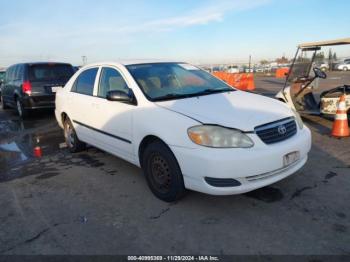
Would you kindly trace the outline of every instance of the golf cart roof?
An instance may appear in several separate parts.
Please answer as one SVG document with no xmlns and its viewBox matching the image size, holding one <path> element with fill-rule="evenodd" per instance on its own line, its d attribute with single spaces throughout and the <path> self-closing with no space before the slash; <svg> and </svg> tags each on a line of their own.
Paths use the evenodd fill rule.
<svg viewBox="0 0 350 262">
<path fill-rule="evenodd" d="M 343 45 L 350 44 L 350 38 L 345 38 L 341 39 L 327 41 L 313 42 L 312 42 L 301 44 L 298 47 L 302 49 L 315 48 L 325 46 Z"/>
</svg>

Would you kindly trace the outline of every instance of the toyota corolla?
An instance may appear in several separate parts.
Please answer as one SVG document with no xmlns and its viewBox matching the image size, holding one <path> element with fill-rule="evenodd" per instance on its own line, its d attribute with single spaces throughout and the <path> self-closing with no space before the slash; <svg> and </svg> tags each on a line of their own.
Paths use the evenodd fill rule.
<svg viewBox="0 0 350 262">
<path fill-rule="evenodd" d="M 306 163 L 311 144 L 310 130 L 304 125 L 299 115 L 285 104 L 273 99 L 235 89 L 208 73 L 192 65 L 180 62 L 132 61 L 121 63 L 97 63 L 86 66 L 78 71 L 65 86 L 57 91 L 55 112 L 58 123 L 63 128 L 67 145 L 71 152 L 82 151 L 87 143 L 141 167 L 151 191 L 159 198 L 165 201 L 174 201 L 182 197 L 187 189 L 215 195 L 239 194 L 260 188 L 276 182 L 296 172 Z"/>
</svg>

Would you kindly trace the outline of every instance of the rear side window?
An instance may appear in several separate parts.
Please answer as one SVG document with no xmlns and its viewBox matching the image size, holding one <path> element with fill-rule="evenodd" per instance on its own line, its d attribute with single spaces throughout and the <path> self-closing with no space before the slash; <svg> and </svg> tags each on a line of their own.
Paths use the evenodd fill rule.
<svg viewBox="0 0 350 262">
<path fill-rule="evenodd" d="M 67 82 L 74 73 L 73 67 L 71 65 L 59 64 L 36 64 L 38 65 L 33 65 L 29 66 L 29 80 L 34 82 L 35 81 L 50 81 Z"/>
<path fill-rule="evenodd" d="M 23 79 L 24 69 L 22 65 L 18 65 L 20 66 L 17 66 L 16 73 L 16 80 L 21 80 Z"/>
<path fill-rule="evenodd" d="M 93 93 L 94 85 L 98 69 L 99 68 L 94 68 L 83 71 L 80 75 L 79 75 L 72 89 L 73 92 L 82 93 L 80 94 L 91 95 L 92 97 Z"/>
</svg>

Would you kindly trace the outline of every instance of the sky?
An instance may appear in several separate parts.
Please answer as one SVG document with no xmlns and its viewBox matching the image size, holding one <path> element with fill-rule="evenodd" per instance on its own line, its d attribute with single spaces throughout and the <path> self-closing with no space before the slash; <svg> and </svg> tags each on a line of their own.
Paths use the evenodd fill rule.
<svg viewBox="0 0 350 262">
<path fill-rule="evenodd" d="M 82 64 L 82 56 L 86 56 L 89 63 L 105 60 L 132 59 L 165 59 L 180 60 L 195 63 L 213 63 L 246 62 L 251 54 L 253 61 L 270 60 L 283 55 L 292 57 L 298 44 L 306 42 L 350 37 L 350 1 L 345 0 L 185 0 L 76 0 L 0 0 L 0 66 L 7 66 L 13 63 L 31 61 L 61 61 Z M 339 56 L 350 56 L 350 47 L 334 48 Z"/>
</svg>

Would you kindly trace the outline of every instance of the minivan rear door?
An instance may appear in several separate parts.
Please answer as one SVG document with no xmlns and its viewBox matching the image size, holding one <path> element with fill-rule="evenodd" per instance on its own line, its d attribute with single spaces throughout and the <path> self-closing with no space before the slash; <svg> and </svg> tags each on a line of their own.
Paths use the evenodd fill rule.
<svg viewBox="0 0 350 262">
<path fill-rule="evenodd" d="M 64 86 L 70 78 L 74 73 L 74 69 L 70 64 L 54 63 L 40 63 L 38 64 L 30 64 L 28 67 L 28 81 L 30 82 L 32 90 L 32 95 L 54 95 L 55 91 L 52 87 L 59 86 Z"/>
</svg>

